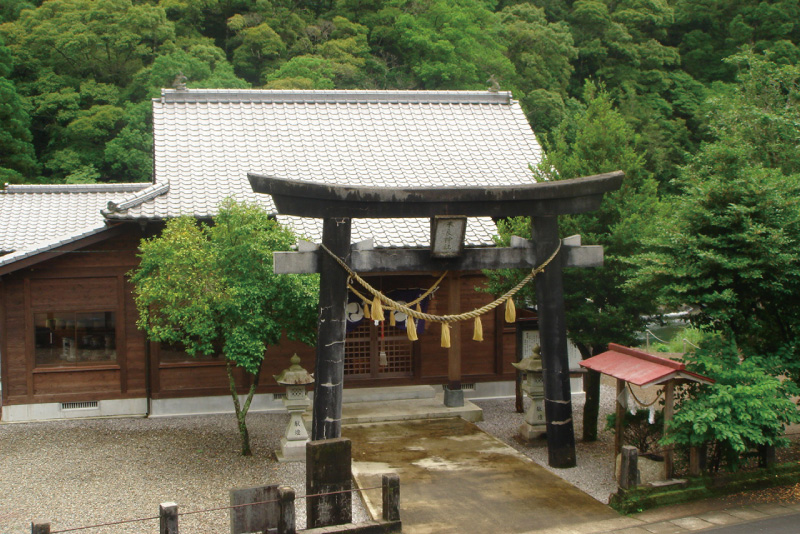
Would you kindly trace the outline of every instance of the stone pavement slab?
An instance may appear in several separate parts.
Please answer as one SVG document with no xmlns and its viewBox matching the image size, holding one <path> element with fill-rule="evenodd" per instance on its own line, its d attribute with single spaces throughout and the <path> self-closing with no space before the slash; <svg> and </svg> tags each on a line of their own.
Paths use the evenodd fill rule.
<svg viewBox="0 0 800 534">
<path fill-rule="evenodd" d="M 747 507 L 743 508 L 740 508 L 728 510 L 728 513 L 740 519 L 745 521 L 749 520 L 762 519 L 769 516 L 768 515 L 755 509 L 751 507 Z"/>
<path fill-rule="evenodd" d="M 694 531 L 712 527 L 716 525 L 712 523 L 696 517 L 687 517 L 685 518 L 680 518 L 670 521 L 674 524 L 688 531 Z"/>
<path fill-rule="evenodd" d="M 379 486 L 381 473 L 394 472 L 400 475 L 400 503 L 403 532 L 407 534 L 463 534 L 469 532 L 490 532 L 494 534 L 514 534 L 533 531 L 599 532 L 592 527 L 609 530 L 629 525 L 618 513 L 543 468 L 512 448 L 467 421 L 454 418 L 448 419 L 348 425 L 343 427 L 343 436 L 352 440 L 354 478 L 361 489 Z M 373 514 L 380 514 L 380 490 L 364 491 L 365 502 Z"/>
<path fill-rule="evenodd" d="M 661 522 L 648 524 L 642 526 L 645 530 L 653 534 L 682 534 L 686 532 L 686 530 L 670 521 L 663 521 Z"/>
<path fill-rule="evenodd" d="M 724 511 L 712 511 L 700 514 L 697 517 L 703 520 L 718 526 L 731 524 L 740 522 L 742 520 Z"/>
</svg>

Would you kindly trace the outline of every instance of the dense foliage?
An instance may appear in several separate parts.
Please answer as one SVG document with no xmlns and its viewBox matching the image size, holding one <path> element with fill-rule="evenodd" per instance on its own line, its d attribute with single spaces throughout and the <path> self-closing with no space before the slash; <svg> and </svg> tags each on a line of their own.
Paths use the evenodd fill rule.
<svg viewBox="0 0 800 534">
<path fill-rule="evenodd" d="M 139 318 L 137 324 L 153 341 L 182 344 L 189 354 L 222 354 L 226 359 L 231 393 L 242 439 L 242 454 L 251 454 L 245 418 L 256 387 L 267 347 L 278 344 L 283 336 L 313 344 L 316 331 L 318 288 L 315 276 L 273 274 L 272 252 L 278 250 L 288 250 L 297 238 L 273 220 L 260 207 L 225 201 L 212 226 L 200 225 L 191 216 L 170 220 L 160 236 L 143 241 L 140 247 L 140 266 L 130 274 Z M 250 387 L 244 404 L 240 404 L 232 367 L 242 368 L 250 375 Z"/>
<path fill-rule="evenodd" d="M 253 87 L 323 89 L 483 89 L 491 87 L 514 91 L 542 139 L 580 107 L 586 80 L 602 82 L 625 123 L 637 136 L 636 146 L 648 174 L 667 192 L 687 153 L 693 153 L 707 136 L 703 103 L 708 94 L 724 94 L 726 84 L 734 83 L 737 65 L 723 61 L 744 46 L 771 51 L 779 64 L 796 64 L 800 55 L 800 9 L 796 0 L 695 3 L 687 0 L 618 1 L 602 0 L 326 0 L 4 0 L 0 12 L 0 89 L 3 105 L 0 115 L 0 175 L 10 182 L 147 181 L 152 173 L 149 99 L 185 77 L 187 87 Z"/>
<path fill-rule="evenodd" d="M 708 446 L 708 470 L 714 472 L 723 467 L 732 470 L 737 469 L 748 452 L 759 447 L 786 445 L 784 431 L 788 424 L 800 422 L 800 414 L 792 397 L 799 393 L 796 383 L 782 380 L 774 374 L 779 358 L 740 351 L 729 336 L 715 335 L 704 342 L 699 350 L 686 354 L 686 366 L 693 371 L 716 380 L 714 384 L 700 386 L 693 384 L 680 391 L 675 414 L 669 425 L 663 444 L 690 447 Z"/>
</svg>

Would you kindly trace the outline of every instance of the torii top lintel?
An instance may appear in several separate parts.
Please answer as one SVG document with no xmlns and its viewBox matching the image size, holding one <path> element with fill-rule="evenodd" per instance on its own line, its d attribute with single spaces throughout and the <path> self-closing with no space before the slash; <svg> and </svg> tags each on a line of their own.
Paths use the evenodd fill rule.
<svg viewBox="0 0 800 534">
<path fill-rule="evenodd" d="M 503 217 L 524 216 L 544 217 L 587 212 L 599 208 L 604 193 L 620 189 L 624 175 L 622 171 L 566 180 L 542 182 L 525 185 L 457 188 L 447 187 L 404 188 L 349 186 L 292 180 L 250 173 L 248 177 L 254 192 L 270 194 L 280 214 L 319 218 L 396 218 L 433 217 L 437 215 L 453 215 Z"/>
</svg>

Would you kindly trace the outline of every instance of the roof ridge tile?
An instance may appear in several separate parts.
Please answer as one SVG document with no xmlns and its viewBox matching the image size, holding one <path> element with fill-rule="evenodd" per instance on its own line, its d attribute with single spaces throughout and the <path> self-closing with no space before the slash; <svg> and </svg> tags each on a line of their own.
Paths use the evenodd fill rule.
<svg viewBox="0 0 800 534">
<path fill-rule="evenodd" d="M 434 104 L 511 104 L 513 100 L 512 92 L 506 91 L 497 92 L 485 91 L 406 91 L 384 90 L 253 90 L 231 89 L 188 89 L 184 90 L 162 89 L 160 98 L 155 98 L 154 102 L 169 103 L 273 103 L 330 104 L 390 103 L 399 104 L 403 103 Z"/>
<path fill-rule="evenodd" d="M 5 189 L 0 190 L 0 194 L 24 194 L 67 193 L 114 193 L 137 192 L 150 187 L 152 183 L 108 183 L 106 184 L 5 184 Z"/>
</svg>

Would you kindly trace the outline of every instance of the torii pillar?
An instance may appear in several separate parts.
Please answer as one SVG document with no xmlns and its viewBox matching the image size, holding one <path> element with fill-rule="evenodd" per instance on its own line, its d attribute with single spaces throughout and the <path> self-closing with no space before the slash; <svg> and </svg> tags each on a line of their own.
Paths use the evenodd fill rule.
<svg viewBox="0 0 800 534">
<path fill-rule="evenodd" d="M 323 244 L 358 272 L 379 272 L 534 268 L 550 256 L 559 244 L 557 215 L 588 212 L 599 208 L 604 193 L 620 189 L 624 174 L 617 172 L 567 180 L 516 186 L 454 188 L 377 188 L 330 185 L 248 174 L 254 192 L 271 194 L 279 213 L 323 219 Z M 533 244 L 503 249 L 467 249 L 457 258 L 433 258 L 427 249 L 353 251 L 349 245 L 351 218 L 434 218 L 441 215 L 502 217 L 528 216 L 532 218 Z M 602 248 L 574 246 L 565 251 L 566 246 L 536 280 L 544 380 L 549 466 L 564 468 L 576 465 L 563 293 L 562 270 L 564 266 L 590 266 L 602 264 Z M 323 250 L 304 253 L 276 253 L 275 271 L 287 273 L 320 272 L 320 307 L 312 430 L 312 440 L 332 439 L 341 436 L 347 273 Z"/>
</svg>

